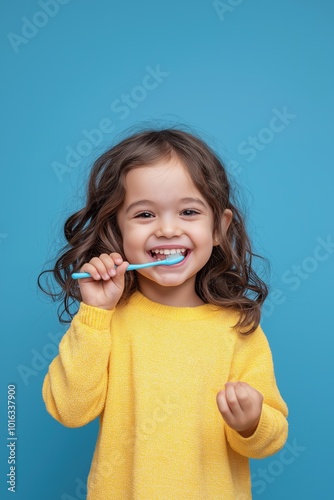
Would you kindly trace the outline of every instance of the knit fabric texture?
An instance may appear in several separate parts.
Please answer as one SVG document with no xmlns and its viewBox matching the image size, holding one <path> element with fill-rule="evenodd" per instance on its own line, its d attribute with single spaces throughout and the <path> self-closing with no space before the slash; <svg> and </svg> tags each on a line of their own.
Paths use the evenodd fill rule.
<svg viewBox="0 0 334 500">
<path fill-rule="evenodd" d="M 43 396 L 48 412 L 58 421 L 68 427 L 80 427 L 100 417 L 100 429 L 88 481 L 88 500 L 251 500 L 251 485 L 248 458 L 264 458 L 284 447 L 288 433 L 287 407 L 278 390 L 275 378 L 272 356 L 267 339 L 260 326 L 250 335 L 241 335 L 234 327 L 238 319 L 237 312 L 206 304 L 196 307 L 173 307 L 154 303 L 137 291 L 126 304 L 117 306 L 112 312 L 82 304 L 60 343 L 59 354 L 51 363 L 43 385 Z M 216 396 L 228 381 L 244 381 L 264 394 L 264 402 L 259 424 L 253 436 L 245 438 L 226 425 L 217 407 Z"/>
</svg>

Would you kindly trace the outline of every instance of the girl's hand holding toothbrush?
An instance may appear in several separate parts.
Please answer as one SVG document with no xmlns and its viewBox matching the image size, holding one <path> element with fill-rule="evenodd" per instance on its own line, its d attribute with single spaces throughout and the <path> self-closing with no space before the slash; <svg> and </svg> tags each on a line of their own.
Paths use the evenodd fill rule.
<svg viewBox="0 0 334 500">
<path fill-rule="evenodd" d="M 102 254 L 98 257 L 92 258 L 89 262 L 84 264 L 79 272 L 87 272 L 92 276 L 79 279 L 79 284 L 82 300 L 85 304 L 96 307 L 109 310 L 113 309 L 121 298 L 124 288 L 124 275 L 129 263 L 123 260 L 120 254 L 116 253 Z"/>
</svg>

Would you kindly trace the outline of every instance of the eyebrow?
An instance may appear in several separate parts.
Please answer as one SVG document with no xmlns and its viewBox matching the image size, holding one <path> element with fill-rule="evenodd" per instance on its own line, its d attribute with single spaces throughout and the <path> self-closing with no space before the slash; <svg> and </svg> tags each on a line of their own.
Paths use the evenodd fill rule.
<svg viewBox="0 0 334 500">
<path fill-rule="evenodd" d="M 138 208 L 142 206 L 154 206 L 155 204 L 153 201 L 144 199 L 143 200 L 139 200 L 130 204 L 128 208 L 126 210 L 126 214 L 135 208 Z M 199 198 L 187 197 L 179 200 L 180 203 L 187 203 L 185 204 L 192 203 L 196 203 L 200 205 L 205 208 L 207 208 L 207 205 Z"/>
</svg>

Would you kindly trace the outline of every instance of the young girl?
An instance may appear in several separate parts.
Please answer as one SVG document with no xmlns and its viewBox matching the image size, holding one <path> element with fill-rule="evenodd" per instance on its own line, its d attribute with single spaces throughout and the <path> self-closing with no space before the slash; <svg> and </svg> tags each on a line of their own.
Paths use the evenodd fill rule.
<svg viewBox="0 0 334 500">
<path fill-rule="evenodd" d="M 287 436 L 287 408 L 277 388 L 270 348 L 259 323 L 261 306 L 267 295 L 267 288 L 252 268 L 252 251 L 240 212 L 231 201 L 230 187 L 223 164 L 202 140 L 184 131 L 168 129 L 140 132 L 124 140 L 101 156 L 93 167 L 89 181 L 86 206 L 70 217 L 65 224 L 65 233 L 68 243 L 52 271 L 61 288 L 65 311 L 71 315 L 71 303 L 79 300 L 80 306 L 60 344 L 59 354 L 51 364 L 43 386 L 43 397 L 49 413 L 66 427 L 80 427 L 99 417 L 100 429 L 88 481 L 88 500 L 244 500 L 252 498 L 248 458 L 262 458 L 277 452 L 285 443 Z M 135 271 L 127 271 L 128 263 L 144 263 L 163 259 L 170 254 L 185 257 L 180 263 L 169 266 L 160 265 Z M 91 277 L 73 280 L 70 273 L 78 271 L 90 273 Z"/>
</svg>

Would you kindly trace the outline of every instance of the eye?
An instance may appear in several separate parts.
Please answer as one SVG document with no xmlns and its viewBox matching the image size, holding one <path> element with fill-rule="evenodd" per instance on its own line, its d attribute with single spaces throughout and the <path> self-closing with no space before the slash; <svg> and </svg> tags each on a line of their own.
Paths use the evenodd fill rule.
<svg viewBox="0 0 334 500">
<path fill-rule="evenodd" d="M 199 215 L 199 212 L 195 210 L 191 209 L 186 209 L 181 212 L 181 215 L 190 216 Z"/>
<path fill-rule="evenodd" d="M 150 218 L 155 216 L 151 213 L 146 211 L 139 213 L 135 215 L 135 218 Z"/>
</svg>

